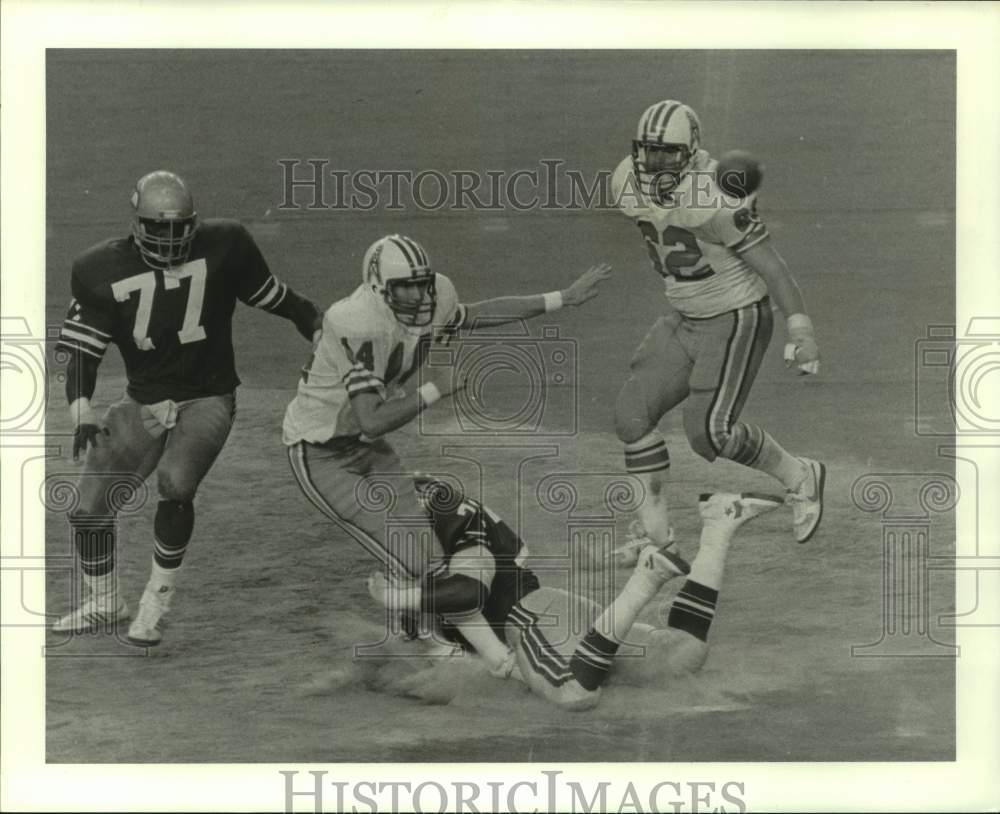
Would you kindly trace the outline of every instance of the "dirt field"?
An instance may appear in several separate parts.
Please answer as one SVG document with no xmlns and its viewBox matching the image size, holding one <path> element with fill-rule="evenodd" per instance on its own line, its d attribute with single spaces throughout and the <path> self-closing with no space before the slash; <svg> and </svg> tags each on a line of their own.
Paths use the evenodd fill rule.
<svg viewBox="0 0 1000 814">
<path fill-rule="evenodd" d="M 698 109 L 708 150 L 749 149 L 766 160 L 761 212 L 804 291 L 817 328 L 825 369 L 816 381 L 792 377 L 780 363 L 781 325 L 744 413 L 794 451 L 822 459 L 830 469 L 823 531 L 806 547 L 794 544 L 788 512 L 762 518 L 733 545 L 712 637 L 713 655 L 698 681 L 672 682 L 651 673 L 640 687 L 613 683 L 597 711 L 572 714 L 550 708 L 523 689 L 459 671 L 429 675 L 404 696 L 390 674 L 342 673 L 349 651 L 381 621 L 363 588 L 372 563 L 309 505 L 292 480 L 280 438 L 280 420 L 309 350 L 288 324 L 241 306 L 235 322 L 240 406 L 230 441 L 198 494 L 196 529 L 163 645 L 147 656 L 104 634 L 50 641 L 47 669 L 47 756 L 54 762 L 601 761 L 948 760 L 954 758 L 954 660 L 916 634 L 907 639 L 924 658 L 852 656 L 852 645 L 874 644 L 883 635 L 883 517 L 858 508 L 851 489 L 863 475 L 949 473 L 954 465 L 914 430 L 915 342 L 954 314 L 954 64 L 948 56 L 911 53 L 432 53 L 50 53 L 48 68 L 47 317 L 57 327 L 69 298 L 69 262 L 85 246 L 127 230 L 129 187 L 138 175 L 164 165 L 189 178 L 202 216 L 237 216 L 253 230 L 275 273 L 325 307 L 357 285 L 363 249 L 382 233 L 401 232 L 419 239 L 465 300 L 557 289 L 592 262 L 609 261 L 618 275 L 599 301 L 531 324 L 535 340 L 551 325 L 577 364 L 535 434 L 474 436 L 451 432 L 446 410 L 392 438 L 408 463 L 480 479 L 482 497 L 519 526 L 538 558 L 566 552 L 568 523 L 585 524 L 601 511 L 605 486 L 623 466 L 613 430 L 613 403 L 631 353 L 664 304 L 635 227 L 615 213 L 591 211 L 278 211 L 283 193 L 279 159 L 328 158 L 332 169 L 538 170 L 541 158 L 558 158 L 587 175 L 612 168 L 628 151 L 636 118 L 647 105 L 669 95 Z M 696 550 L 699 491 L 775 489 L 767 477 L 726 462 L 709 465 L 690 452 L 677 415 L 664 421 L 673 460 L 670 496 L 684 553 Z M 149 568 L 155 484 L 147 506 L 122 521 L 119 560 L 128 602 L 137 603 Z M 48 613 L 61 614 L 72 604 L 66 515 L 48 514 Z M 937 618 L 954 609 L 951 580 L 932 573 L 927 602 L 899 612 L 916 630 L 925 611 L 935 640 L 953 639 Z M 573 516 L 539 506 L 538 491 L 552 473 L 567 473 L 581 491 Z M 485 390 L 484 409 L 506 416 L 526 398 L 522 380 L 500 375 Z M 122 393 L 122 367 L 113 352 L 103 365 L 96 401 L 106 405 Z M 953 551 L 953 519 L 946 512 L 930 523 L 931 554 Z M 54 435 L 68 430 L 60 384 L 53 376 L 48 425 Z M 66 453 L 49 461 L 49 475 L 76 472 Z M 643 617 L 657 622 L 666 601 Z"/>
</svg>

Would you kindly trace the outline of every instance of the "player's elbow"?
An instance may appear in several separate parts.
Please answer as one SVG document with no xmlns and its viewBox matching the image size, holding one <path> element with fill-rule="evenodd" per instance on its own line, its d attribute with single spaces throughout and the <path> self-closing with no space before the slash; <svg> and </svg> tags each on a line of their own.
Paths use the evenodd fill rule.
<svg viewBox="0 0 1000 814">
<path fill-rule="evenodd" d="M 481 612 L 485 606 L 489 593 L 486 585 L 479 580 L 464 574 L 448 574 L 442 577 L 433 578 L 425 594 L 426 611 L 457 618 L 468 616 Z"/>
<path fill-rule="evenodd" d="M 385 434 L 388 430 L 387 424 L 378 413 L 379 399 L 369 394 L 363 394 L 351 398 L 351 406 L 358 424 L 363 434 L 370 439 L 375 439 Z"/>
</svg>

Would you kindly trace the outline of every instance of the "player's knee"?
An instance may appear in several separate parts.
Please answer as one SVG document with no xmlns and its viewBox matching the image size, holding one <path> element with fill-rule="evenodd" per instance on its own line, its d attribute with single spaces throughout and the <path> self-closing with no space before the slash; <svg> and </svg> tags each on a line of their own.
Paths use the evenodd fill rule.
<svg viewBox="0 0 1000 814">
<path fill-rule="evenodd" d="M 158 491 L 160 497 L 164 500 L 182 502 L 191 502 L 196 494 L 198 484 L 197 480 L 179 469 L 168 467 L 159 469 L 157 473 Z"/>
<path fill-rule="evenodd" d="M 685 432 L 692 450 L 701 457 L 710 462 L 714 461 L 718 455 L 717 448 L 709 436 L 703 410 L 688 409 L 684 413 L 684 424 Z"/>
<path fill-rule="evenodd" d="M 706 642 L 689 635 L 684 635 L 676 637 L 667 655 L 667 667 L 670 674 L 676 676 L 690 675 L 698 672 L 707 660 L 709 649 Z"/>
<path fill-rule="evenodd" d="M 709 439 L 706 433 L 702 431 L 688 433 L 688 439 L 691 447 L 694 452 L 704 459 L 711 462 L 715 460 L 718 454 Z"/>
<path fill-rule="evenodd" d="M 654 424 L 650 417 L 646 408 L 645 401 L 638 389 L 629 382 L 622 387 L 617 400 L 615 410 L 615 425 L 617 438 L 623 443 L 635 443 L 653 429 Z"/>
<path fill-rule="evenodd" d="M 584 711 L 594 708 L 598 703 L 601 697 L 603 688 L 599 687 L 593 690 L 587 690 L 575 681 L 569 681 L 561 686 L 558 695 L 555 700 L 557 705 L 564 709 L 575 711 Z"/>
</svg>

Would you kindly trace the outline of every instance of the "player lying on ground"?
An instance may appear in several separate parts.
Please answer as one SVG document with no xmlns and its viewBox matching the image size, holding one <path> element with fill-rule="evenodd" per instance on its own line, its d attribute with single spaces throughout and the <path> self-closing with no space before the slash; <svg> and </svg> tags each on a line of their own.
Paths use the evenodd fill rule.
<svg viewBox="0 0 1000 814">
<path fill-rule="evenodd" d="M 136 644 L 155 645 L 162 639 L 157 623 L 171 606 L 178 573 L 193 532 L 195 492 L 228 438 L 235 411 L 235 391 L 239 381 L 234 364 L 232 317 L 237 300 L 290 320 L 304 337 L 311 340 L 322 322 L 318 308 L 273 276 L 250 234 L 236 220 L 198 220 L 187 184 L 173 172 L 157 171 L 140 178 L 132 195 L 132 235 L 96 244 L 74 260 L 71 281 L 72 299 L 57 347 L 68 353 L 66 392 L 75 429 L 73 455 L 87 454 L 78 483 L 79 501 L 69 518 L 88 596 L 81 606 L 54 624 L 55 632 L 80 631 L 131 617 L 116 572 L 116 509 L 113 496 L 124 478 L 133 485 L 156 472 L 159 497 L 154 521 L 152 571 L 127 637 Z M 103 354 L 111 343 L 117 345 L 126 366 L 126 394 L 99 419 L 90 404 Z"/>
<path fill-rule="evenodd" d="M 387 539 L 384 511 L 369 511 L 359 498 L 370 482 L 394 475 L 394 515 L 414 517 L 422 514 L 410 477 L 405 476 L 398 456 L 384 436 L 414 419 L 420 412 L 464 386 L 453 367 L 432 368 L 433 378 L 416 388 L 414 376 L 424 363 L 432 342 L 445 344 L 462 331 L 531 318 L 564 306 L 580 306 L 598 294 L 599 283 L 610 275 L 609 265 L 592 266 L 564 291 L 524 296 L 501 297 L 467 305 L 461 304 L 450 278 L 433 271 L 423 246 L 408 237 L 392 234 L 373 243 L 364 254 L 361 285 L 350 296 L 333 304 L 325 314 L 322 336 L 308 364 L 303 368 L 296 395 L 285 412 L 283 435 L 294 476 L 307 498 L 343 532 L 351 537 L 402 579 L 423 575 L 431 564 L 443 555 L 429 523 L 424 531 Z"/>
<path fill-rule="evenodd" d="M 432 614 L 446 619 L 441 632 L 462 642 L 467 630 L 453 631 L 451 621 L 481 613 L 495 636 L 477 636 L 476 648 L 496 676 L 518 676 L 537 694 L 562 707 L 587 710 L 598 703 L 605 681 L 616 664 L 615 653 L 626 642 L 663 654 L 666 667 L 673 675 L 698 671 L 708 655 L 708 633 L 715 614 L 728 548 L 737 530 L 749 520 L 784 504 L 781 497 L 749 494 L 704 494 L 698 504 L 703 523 L 698 554 L 690 565 L 669 550 L 648 545 L 640 553 L 635 569 L 616 599 L 604 609 L 589 599 L 558 588 L 541 586 L 536 576 L 521 565 L 526 554 L 525 545 L 499 517 L 477 501 L 457 494 L 442 481 L 418 479 L 417 487 L 445 550 L 448 573 L 428 576 L 420 586 L 401 589 L 379 572 L 368 579 L 370 595 L 393 612 Z M 667 581 L 679 575 L 687 576 L 669 611 L 667 627 L 661 630 L 635 621 Z M 586 633 L 573 635 L 574 626 L 582 627 L 587 624 Z"/>
<path fill-rule="evenodd" d="M 638 227 L 655 271 L 663 278 L 670 312 L 656 321 L 631 359 L 630 374 L 616 402 L 616 433 L 625 446 L 626 470 L 643 480 L 647 496 L 639 508 L 638 535 L 663 546 L 670 539 L 665 480 L 670 460 L 665 440 L 657 428 L 661 418 L 683 402 L 683 425 L 692 450 L 710 462 L 721 456 L 772 475 L 786 487 L 797 540 L 804 543 L 815 533 L 822 516 L 825 466 L 814 460 L 791 456 L 761 427 L 738 420 L 772 334 L 771 296 L 786 318 L 789 341 L 784 356 L 804 373 L 818 373 L 819 356 L 812 325 L 798 287 L 757 214 L 757 195 L 724 199 L 715 180 L 716 161 L 700 146 L 700 122 L 691 107 L 668 99 L 648 107 L 640 119 L 631 155 L 618 164 L 611 181 L 617 205 Z"/>
</svg>

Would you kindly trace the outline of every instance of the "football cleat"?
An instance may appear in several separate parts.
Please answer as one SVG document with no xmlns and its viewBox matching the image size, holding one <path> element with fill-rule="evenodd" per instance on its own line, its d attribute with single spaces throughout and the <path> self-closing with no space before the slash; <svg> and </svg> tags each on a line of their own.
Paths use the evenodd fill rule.
<svg viewBox="0 0 1000 814">
<path fill-rule="evenodd" d="M 84 602 L 82 606 L 71 613 L 62 617 L 50 629 L 58 634 L 67 632 L 80 633 L 96 630 L 103 628 L 109 629 L 115 626 L 118 622 L 128 620 L 130 616 L 130 612 L 126 602 L 115 595 L 99 597 L 93 595 Z"/>
<path fill-rule="evenodd" d="M 409 327 L 424 327 L 430 324 L 433 318 L 436 305 L 436 276 L 430 266 L 428 255 L 421 245 L 406 236 L 394 234 L 379 239 L 366 250 L 362 264 L 363 284 L 374 297 L 389 308 L 400 323 Z"/>
<path fill-rule="evenodd" d="M 823 513 L 823 497 L 825 485 L 826 469 L 824 464 L 808 458 L 799 458 L 807 470 L 807 474 L 797 489 L 788 491 L 786 502 L 792 507 L 794 531 L 797 541 L 803 543 L 809 541 L 819 527 Z"/>
<path fill-rule="evenodd" d="M 643 549 L 648 546 L 656 546 L 655 542 L 647 533 L 640 519 L 635 519 L 629 525 L 625 543 L 621 546 L 614 549 L 606 556 L 611 559 L 616 567 L 623 568 L 635 566 Z M 675 546 L 675 535 L 673 527 L 668 527 L 668 540 L 661 548 L 669 549 Z"/>
<path fill-rule="evenodd" d="M 673 191 L 692 167 L 700 145 L 700 122 L 695 112 L 685 104 L 672 100 L 664 100 L 648 107 L 640 118 L 632 145 L 633 171 L 641 191 L 658 201 Z"/>
<path fill-rule="evenodd" d="M 648 545 L 640 553 L 636 567 L 636 571 L 652 572 L 659 579 L 664 582 L 677 576 L 690 574 L 691 567 L 689 563 L 677 554 L 670 551 L 665 547 L 658 547 L 654 545 Z"/>
<path fill-rule="evenodd" d="M 162 170 L 149 173 L 138 180 L 131 198 L 133 213 L 131 226 L 134 242 L 145 263 L 154 270 L 167 270 L 184 265 L 187 261 L 197 228 L 197 219 L 192 196 L 183 180 L 172 172 Z"/>
<path fill-rule="evenodd" d="M 129 628 L 126 638 L 131 644 L 148 647 L 158 645 L 162 639 L 162 633 L 158 626 L 163 615 L 169 610 L 170 602 L 162 600 L 156 593 L 152 593 L 147 588 L 140 601 L 138 613 Z M 167 595 L 172 597 L 173 590 Z"/>
<path fill-rule="evenodd" d="M 699 498 L 699 511 L 704 524 L 715 523 L 731 525 L 734 530 L 749 521 L 763 514 L 783 506 L 786 501 L 782 496 L 748 492 L 746 493 L 702 493 Z"/>
</svg>

